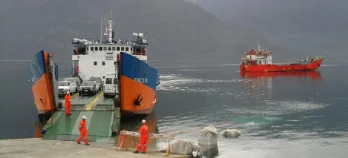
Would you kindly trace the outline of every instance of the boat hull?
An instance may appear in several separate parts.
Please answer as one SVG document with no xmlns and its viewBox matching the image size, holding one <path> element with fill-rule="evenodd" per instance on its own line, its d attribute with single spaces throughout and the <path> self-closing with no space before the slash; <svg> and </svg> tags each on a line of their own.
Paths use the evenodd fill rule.
<svg viewBox="0 0 348 158">
<path fill-rule="evenodd" d="M 142 61 L 131 55 L 121 52 L 120 55 L 120 62 L 119 66 L 120 72 L 120 97 L 122 117 L 132 115 L 136 115 L 149 114 L 153 111 L 156 101 L 156 89 L 158 77 L 157 79 L 158 71 L 146 63 Z"/>
<path fill-rule="evenodd" d="M 56 83 L 52 80 L 56 80 L 57 74 L 57 69 L 55 69 L 55 64 L 53 67 L 50 62 L 49 55 L 47 52 L 43 51 L 39 51 L 32 59 L 31 63 L 30 64 L 30 72 L 32 80 L 32 91 L 34 99 L 34 102 L 36 106 L 38 113 L 39 114 L 43 114 L 47 112 L 55 110 L 56 105 L 55 100 L 55 92 L 54 83 Z M 51 73 L 51 72 L 55 72 L 56 73 Z M 53 70 L 50 69 L 54 68 Z"/>
<path fill-rule="evenodd" d="M 313 71 L 319 68 L 323 60 L 323 58 L 321 58 L 319 59 L 314 60 L 310 63 L 306 64 L 296 64 L 278 65 L 274 64 L 260 65 L 240 65 L 240 71 L 243 72 L 277 72 L 296 71 Z"/>
</svg>

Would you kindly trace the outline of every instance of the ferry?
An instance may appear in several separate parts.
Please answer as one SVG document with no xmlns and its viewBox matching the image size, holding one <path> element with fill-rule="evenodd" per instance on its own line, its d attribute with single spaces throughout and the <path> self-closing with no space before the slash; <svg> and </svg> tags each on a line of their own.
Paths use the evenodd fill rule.
<svg viewBox="0 0 348 158">
<path fill-rule="evenodd" d="M 144 33 L 133 33 L 133 39 L 121 38 L 115 40 L 115 30 L 113 27 L 113 21 L 109 20 L 105 31 L 99 40 L 74 38 L 71 43 L 73 49 L 71 57 L 72 61 L 71 76 L 65 76 L 68 78 L 76 78 L 81 85 L 74 88 L 74 90 L 59 88 L 58 65 L 51 59 L 52 57 L 49 52 L 42 50 L 35 54 L 30 64 L 30 70 L 32 85 L 32 91 L 35 105 L 39 115 L 39 121 L 34 128 L 43 130 L 37 133 L 45 133 L 47 139 L 55 139 L 63 135 L 78 135 L 77 131 L 73 130 L 76 123 L 83 116 L 87 116 L 91 128 L 103 129 L 103 132 L 99 131 L 92 132 L 91 135 L 95 134 L 95 138 L 112 135 L 108 132 L 117 132 L 120 126 L 119 117 L 125 118 L 133 116 L 146 116 L 152 113 L 157 100 L 156 95 L 156 87 L 160 84 L 158 70 L 147 63 L 147 57 L 148 53 L 147 49 L 149 45 L 144 37 Z M 65 116 L 64 111 L 64 102 L 63 98 L 59 98 L 59 94 L 67 92 L 74 92 L 72 102 L 72 116 Z M 83 84 L 89 82 L 98 84 L 99 88 L 94 84 L 92 96 L 83 96 L 84 89 L 81 88 Z M 67 120 L 72 127 L 67 128 L 66 123 L 61 123 Z M 101 82 L 95 82 L 95 79 L 101 79 Z M 109 131 L 103 128 L 111 128 Z M 115 109 L 119 109 L 120 113 Z M 58 126 L 65 126 L 60 128 Z"/>
<path fill-rule="evenodd" d="M 309 58 L 297 61 L 297 62 L 290 63 L 286 63 L 278 64 L 272 63 L 272 52 L 268 50 L 261 49 L 260 45 L 258 45 L 258 49 L 254 50 L 254 48 L 247 52 L 245 52 L 245 57 L 241 58 L 240 67 L 240 71 L 243 72 L 274 72 L 295 71 L 313 71 L 319 68 L 323 62 L 323 58 L 321 57 Z"/>
</svg>

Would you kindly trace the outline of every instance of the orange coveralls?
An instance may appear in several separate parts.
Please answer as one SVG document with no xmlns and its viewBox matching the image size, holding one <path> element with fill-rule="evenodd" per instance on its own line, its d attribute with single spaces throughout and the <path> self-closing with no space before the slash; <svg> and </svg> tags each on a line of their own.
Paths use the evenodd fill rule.
<svg viewBox="0 0 348 158">
<path fill-rule="evenodd" d="M 71 101 L 72 97 L 69 93 L 67 95 L 66 93 L 64 100 L 65 98 L 65 114 L 67 115 L 71 114 L 71 104 L 70 99 Z"/>
<path fill-rule="evenodd" d="M 88 144 L 88 138 L 87 134 L 88 135 L 86 120 L 81 120 L 79 124 L 79 128 L 80 134 L 79 138 L 77 139 L 77 143 L 81 144 L 80 143 L 80 142 L 82 139 L 83 137 L 84 139 L 85 144 Z"/>
<path fill-rule="evenodd" d="M 145 124 L 143 124 L 140 128 L 139 132 L 140 134 L 140 138 L 136 151 L 142 150 L 143 153 L 146 153 L 147 148 L 148 136 L 148 126 Z"/>
</svg>

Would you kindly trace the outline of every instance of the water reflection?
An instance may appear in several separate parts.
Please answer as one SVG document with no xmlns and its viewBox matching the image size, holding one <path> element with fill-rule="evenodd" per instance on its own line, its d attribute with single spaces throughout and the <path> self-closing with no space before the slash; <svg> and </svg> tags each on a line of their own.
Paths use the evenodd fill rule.
<svg viewBox="0 0 348 158">
<path fill-rule="evenodd" d="M 266 95 L 267 100 L 268 99 L 272 99 L 273 95 L 273 83 L 274 79 L 279 77 L 286 78 L 294 78 L 292 77 L 311 80 L 321 80 L 322 78 L 319 71 L 298 71 L 296 72 L 240 72 L 240 77 L 244 79 L 248 79 L 244 84 L 244 93 L 248 93 L 245 95 L 248 96 L 252 98 L 259 98 L 262 96 Z M 264 98 L 265 100 L 265 97 L 261 97 Z"/>
<path fill-rule="evenodd" d="M 240 72 L 240 77 L 242 78 L 246 78 L 250 79 L 255 78 L 267 78 L 284 77 L 300 77 L 309 78 L 315 80 L 319 80 L 322 78 L 320 74 L 320 72 L 316 71 L 295 71 L 293 72 Z"/>
</svg>

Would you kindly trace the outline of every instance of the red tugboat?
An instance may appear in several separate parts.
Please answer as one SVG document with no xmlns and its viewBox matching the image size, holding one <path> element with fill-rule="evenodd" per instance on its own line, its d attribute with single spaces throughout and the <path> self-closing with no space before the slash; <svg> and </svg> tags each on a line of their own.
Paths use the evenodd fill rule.
<svg viewBox="0 0 348 158">
<path fill-rule="evenodd" d="M 321 57 L 317 57 L 309 59 L 309 58 L 303 60 L 299 60 L 298 62 L 282 64 L 273 64 L 272 61 L 272 52 L 267 50 L 261 49 L 259 44 L 257 51 L 253 50 L 253 49 L 250 51 L 245 53 L 245 58 L 244 56 L 241 60 L 240 67 L 240 71 L 243 72 L 274 72 L 295 71 L 313 71 L 319 68 L 323 60 L 323 58 Z"/>
</svg>

